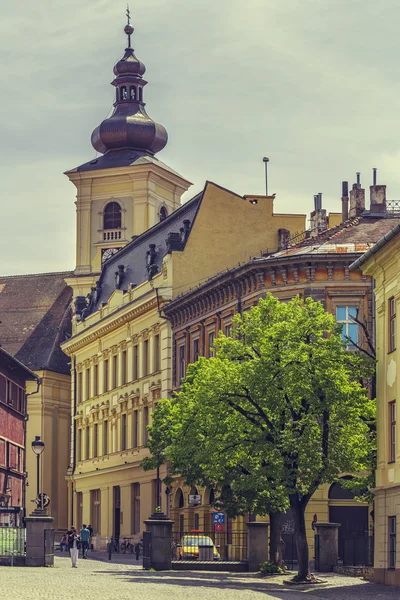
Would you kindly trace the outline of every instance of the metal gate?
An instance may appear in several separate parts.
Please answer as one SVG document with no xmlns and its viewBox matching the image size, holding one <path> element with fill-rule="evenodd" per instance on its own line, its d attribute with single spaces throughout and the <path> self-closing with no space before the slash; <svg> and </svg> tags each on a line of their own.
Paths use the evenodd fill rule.
<svg viewBox="0 0 400 600">
<path fill-rule="evenodd" d="M 151 532 L 143 532 L 143 568 L 147 570 L 151 568 L 152 564 L 152 558 L 151 547 L 152 549 L 151 540 Z"/>
<path fill-rule="evenodd" d="M 44 529 L 44 552 L 45 566 L 54 566 L 54 551 L 55 533 L 55 529 Z"/>
</svg>

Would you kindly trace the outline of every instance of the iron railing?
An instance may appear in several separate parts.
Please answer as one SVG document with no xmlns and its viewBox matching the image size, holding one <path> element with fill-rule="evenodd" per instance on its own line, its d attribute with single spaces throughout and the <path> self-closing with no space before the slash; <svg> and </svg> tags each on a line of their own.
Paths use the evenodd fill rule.
<svg viewBox="0 0 400 600">
<path fill-rule="evenodd" d="M 219 532 L 215 531 L 199 531 L 177 532 L 173 533 L 173 538 L 171 551 L 173 560 L 199 560 L 200 554 L 199 547 L 210 545 L 213 549 L 213 558 L 208 560 L 239 561 L 247 561 L 247 531 L 232 532 L 227 530 Z"/>
<path fill-rule="evenodd" d="M 396 213 L 400 213 L 400 200 L 388 200 L 386 204 L 386 208 L 387 212 Z"/>
<path fill-rule="evenodd" d="M 25 546 L 26 532 L 25 528 L 9 527 L 0 527 L 0 556 L 25 555 Z"/>
</svg>

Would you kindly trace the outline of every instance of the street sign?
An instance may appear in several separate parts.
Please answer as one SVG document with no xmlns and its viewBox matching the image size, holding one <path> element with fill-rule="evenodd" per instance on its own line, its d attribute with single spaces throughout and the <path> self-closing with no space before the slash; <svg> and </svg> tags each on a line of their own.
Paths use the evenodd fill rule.
<svg viewBox="0 0 400 600">
<path fill-rule="evenodd" d="M 221 512 L 214 512 L 213 515 L 213 523 L 214 525 L 218 524 L 222 524 L 222 526 L 225 522 L 225 513 Z"/>
<path fill-rule="evenodd" d="M 223 524 L 219 523 L 215 523 L 217 524 L 214 524 L 214 531 L 218 533 L 224 532 L 223 531 L 224 527 Z"/>
</svg>

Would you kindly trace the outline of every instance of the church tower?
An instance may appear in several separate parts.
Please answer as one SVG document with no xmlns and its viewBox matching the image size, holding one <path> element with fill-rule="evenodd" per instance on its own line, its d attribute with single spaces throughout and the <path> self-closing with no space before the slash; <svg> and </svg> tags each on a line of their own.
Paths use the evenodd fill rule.
<svg viewBox="0 0 400 600">
<path fill-rule="evenodd" d="M 165 147 L 168 137 L 165 128 L 151 119 L 145 111 L 144 88 L 147 83 L 143 78 L 146 66 L 137 59 L 131 46 L 131 37 L 134 30 L 130 23 L 130 14 L 127 10 L 128 22 L 124 29 L 128 42 L 124 55 L 114 66 L 115 78 L 112 83 L 115 88 L 114 110 L 111 116 L 103 121 L 92 133 L 91 142 L 98 154 L 94 159 L 65 173 L 76 188 L 77 228 L 76 265 L 74 275 L 66 281 L 73 288 L 74 296 L 85 296 L 95 284 L 104 262 L 132 239 L 164 219 L 180 206 L 182 195 L 192 184 L 156 158 L 155 154 Z"/>
</svg>

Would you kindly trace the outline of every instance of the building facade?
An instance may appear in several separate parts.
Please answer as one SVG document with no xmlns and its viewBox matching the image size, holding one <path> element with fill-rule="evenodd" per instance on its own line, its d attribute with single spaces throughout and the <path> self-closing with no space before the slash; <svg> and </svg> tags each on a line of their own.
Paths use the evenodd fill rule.
<svg viewBox="0 0 400 600">
<path fill-rule="evenodd" d="M 26 498 L 26 433 L 27 409 L 27 381 L 34 382 L 38 390 L 40 382 L 39 378 L 21 363 L 0 347 L 0 526 L 21 526 L 26 512 Z"/>
<path fill-rule="evenodd" d="M 377 422 L 378 442 L 376 484 L 374 491 L 375 523 L 375 547 L 374 578 L 376 582 L 400 586 L 400 446 L 399 429 L 396 424 L 399 419 L 400 385 L 398 371 L 400 358 L 397 349 L 399 341 L 399 321 L 397 317 L 400 294 L 400 270 L 398 260 L 400 249 L 400 226 L 396 225 L 392 230 L 354 264 L 353 268 L 357 269 L 361 268 L 365 275 L 374 279 L 376 326 L 377 376 Z"/>
</svg>

